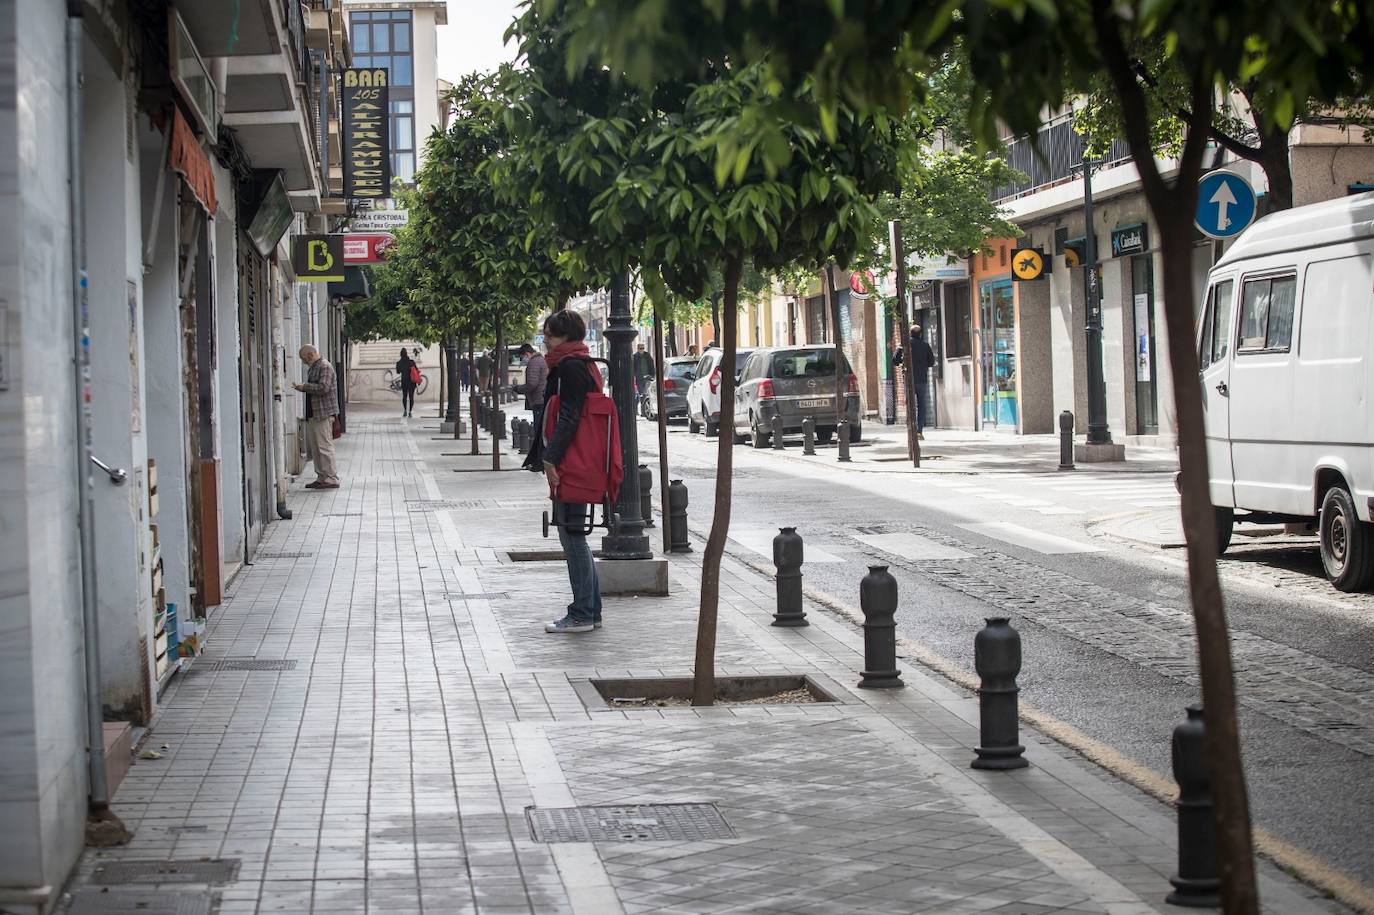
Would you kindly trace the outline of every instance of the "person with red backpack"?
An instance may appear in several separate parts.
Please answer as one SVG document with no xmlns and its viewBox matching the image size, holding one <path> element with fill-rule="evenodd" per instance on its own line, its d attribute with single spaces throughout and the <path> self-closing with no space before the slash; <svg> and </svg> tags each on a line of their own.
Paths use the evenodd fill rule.
<svg viewBox="0 0 1374 915">
<path fill-rule="evenodd" d="M 573 467 L 568 458 L 581 423 L 593 421 L 586 409 L 590 395 L 602 392 L 602 378 L 584 341 L 586 329 L 584 321 L 576 312 L 565 310 L 552 313 L 544 322 L 543 330 L 548 372 L 545 388 L 543 422 L 524 464 L 527 469 L 544 472 L 554 498 L 563 496 L 564 522 L 557 527 L 567 563 L 572 596 L 564 618 L 545 624 L 546 633 L 587 633 L 602 626 L 602 601 L 592 551 L 586 540 L 588 514 L 592 509 L 588 494 L 568 492 L 559 469 L 572 473 Z"/>
<path fill-rule="evenodd" d="M 400 354 L 400 358 L 396 364 L 396 375 L 400 379 L 403 405 L 403 417 L 412 416 L 416 388 L 420 382 L 422 375 L 417 363 L 409 356 L 406 349 L 402 348 Z"/>
</svg>

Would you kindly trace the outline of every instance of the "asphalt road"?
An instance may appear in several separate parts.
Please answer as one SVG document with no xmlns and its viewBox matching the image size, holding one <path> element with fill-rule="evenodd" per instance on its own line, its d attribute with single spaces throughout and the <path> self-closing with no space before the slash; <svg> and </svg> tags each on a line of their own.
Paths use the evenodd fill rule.
<svg viewBox="0 0 1374 915">
<path fill-rule="evenodd" d="M 899 582 L 898 632 L 972 671 L 972 639 L 987 616 L 1010 616 L 1023 637 L 1022 695 L 1026 701 L 1163 775 L 1170 775 L 1169 737 L 1187 705 L 1200 700 L 1182 553 L 1130 544 L 1095 533 L 1100 519 L 1167 509 L 1173 490 L 1167 474 L 1072 474 L 923 475 L 849 470 L 834 462 L 834 449 L 812 462 L 736 446 L 730 550 L 771 565 L 771 537 L 781 525 L 795 525 L 806 540 L 805 583 L 856 607 L 860 580 L 871 563 L 887 564 Z M 1256 823 L 1370 887 L 1374 882 L 1374 654 L 1374 595 L 1341 595 L 1324 582 L 1312 542 L 1242 538 L 1221 566 L 1238 676 L 1246 770 Z M 716 441 L 674 426 L 668 445 L 673 474 L 689 485 L 691 527 L 704 535 L 711 523 Z M 640 423 L 641 456 L 654 467 L 658 449 L 652 424 Z"/>
</svg>

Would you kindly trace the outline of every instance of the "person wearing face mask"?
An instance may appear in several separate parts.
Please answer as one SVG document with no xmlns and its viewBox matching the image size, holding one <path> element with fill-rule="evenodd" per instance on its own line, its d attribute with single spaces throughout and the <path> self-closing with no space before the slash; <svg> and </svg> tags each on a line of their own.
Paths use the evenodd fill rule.
<svg viewBox="0 0 1374 915">
<path fill-rule="evenodd" d="M 523 465 L 527 469 L 545 474 L 551 490 L 556 492 L 559 485 L 559 467 L 581 420 L 588 394 L 601 388 L 601 378 L 584 340 L 586 330 L 584 321 L 575 311 L 556 311 L 545 320 L 543 330 L 548 371 L 537 434 Z M 597 574 L 591 550 L 585 535 L 576 532 L 584 525 L 591 505 L 564 503 L 566 525 L 557 528 L 566 559 L 573 598 L 563 618 L 546 624 L 545 631 L 552 633 L 585 633 L 601 627 L 602 603 Z M 555 393 L 560 399 L 548 441 L 544 441 L 544 413 Z"/>
</svg>

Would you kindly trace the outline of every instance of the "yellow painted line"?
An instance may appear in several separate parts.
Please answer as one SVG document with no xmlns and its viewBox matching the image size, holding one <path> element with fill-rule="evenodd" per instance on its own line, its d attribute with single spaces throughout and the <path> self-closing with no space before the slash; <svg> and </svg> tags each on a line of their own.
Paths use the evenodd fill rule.
<svg viewBox="0 0 1374 915">
<path fill-rule="evenodd" d="M 1177 787 L 1173 780 L 1130 758 L 1062 721 L 1023 702 L 1019 706 L 1019 716 L 1022 721 L 1160 801 L 1172 806 L 1177 796 Z M 1253 835 L 1257 852 L 1298 879 L 1342 903 L 1368 915 L 1374 915 L 1374 889 L 1341 871 L 1311 853 L 1292 845 L 1260 828 L 1254 828 Z M 907 657 L 936 672 L 960 686 L 975 692 L 979 685 L 977 676 L 920 643 L 898 636 L 897 643 L 900 651 Z M 829 609 L 857 625 L 863 622 L 863 613 L 805 584 L 802 591 L 807 599 Z M 771 576 L 774 572 L 733 551 L 731 557 L 760 573 Z"/>
</svg>

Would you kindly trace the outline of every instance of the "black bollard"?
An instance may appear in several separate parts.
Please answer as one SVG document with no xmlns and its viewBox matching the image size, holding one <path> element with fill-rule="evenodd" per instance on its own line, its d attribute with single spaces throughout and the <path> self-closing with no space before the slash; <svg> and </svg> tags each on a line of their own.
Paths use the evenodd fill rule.
<svg viewBox="0 0 1374 915">
<path fill-rule="evenodd" d="M 773 557 L 775 565 L 776 609 L 771 625 L 781 627 L 799 627 L 808 626 L 802 602 L 802 586 L 803 540 L 794 527 L 782 527 L 779 534 L 773 539 Z"/>
<path fill-rule="evenodd" d="M 1174 729 L 1172 737 L 1172 768 L 1180 790 L 1176 803 L 1177 821 L 1178 873 L 1169 879 L 1174 889 L 1165 899 L 1169 904 L 1187 907 L 1217 907 L 1221 905 L 1221 897 L 1217 845 L 1208 768 L 1205 756 L 1205 730 L 1202 705 L 1194 704 L 1186 708 L 1186 720 Z"/>
<path fill-rule="evenodd" d="M 682 480 L 670 480 L 668 497 L 669 505 L 668 509 L 670 532 L 670 551 L 675 553 L 692 552 L 687 525 L 688 491 Z"/>
<path fill-rule="evenodd" d="M 987 618 L 985 627 L 975 636 L 975 668 L 981 679 L 979 690 L 980 720 L 980 745 L 975 750 L 977 757 L 971 764 L 975 769 L 1010 770 L 1028 766 L 1023 746 L 1018 743 L 1019 731 L 1017 700 L 1019 689 L 1015 681 L 1022 662 L 1020 637 L 1007 618 Z"/>
<path fill-rule="evenodd" d="M 860 586 L 860 604 L 864 617 L 864 669 L 861 673 L 860 688 L 875 689 L 904 688 L 896 662 L 895 611 L 898 603 L 897 582 L 884 565 L 871 565 Z"/>
<path fill-rule="evenodd" d="M 1065 410 L 1059 415 L 1060 443 L 1060 463 L 1058 469 L 1062 471 L 1070 471 L 1075 469 L 1074 460 L 1074 417 L 1071 411 Z"/>
<path fill-rule="evenodd" d="M 837 429 L 838 445 L 838 462 L 850 462 L 850 441 L 849 437 L 850 425 L 848 420 L 842 420 L 839 424 Z"/>
<path fill-rule="evenodd" d="M 533 430 L 532 423 L 528 420 L 520 420 L 521 440 L 520 449 L 522 453 L 528 454 L 532 446 L 533 440 Z"/>
<path fill-rule="evenodd" d="M 495 413 L 494 421 L 492 431 L 494 437 L 499 441 L 505 437 L 505 410 L 498 409 Z"/>
<path fill-rule="evenodd" d="M 783 429 L 783 420 L 780 414 L 775 414 L 771 420 L 772 450 L 785 450 L 784 434 Z"/>
<path fill-rule="evenodd" d="M 806 455 L 815 455 L 815 421 L 814 417 L 808 416 L 803 419 L 802 427 L 803 433 L 803 453 Z"/>
<path fill-rule="evenodd" d="M 654 528 L 651 500 L 653 487 L 653 474 L 647 464 L 638 464 L 638 471 L 640 494 L 640 504 L 642 511 L 642 516 L 645 528 Z"/>
</svg>

